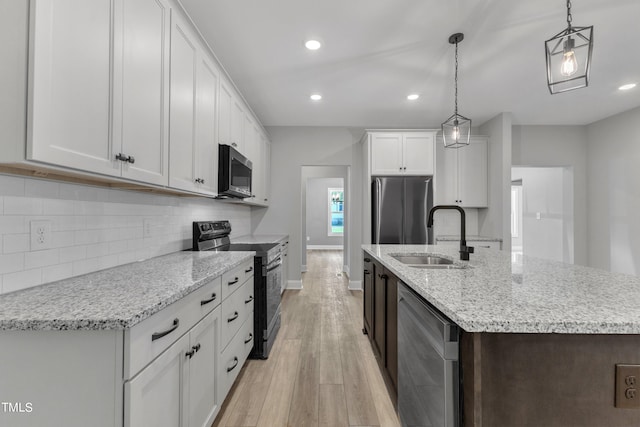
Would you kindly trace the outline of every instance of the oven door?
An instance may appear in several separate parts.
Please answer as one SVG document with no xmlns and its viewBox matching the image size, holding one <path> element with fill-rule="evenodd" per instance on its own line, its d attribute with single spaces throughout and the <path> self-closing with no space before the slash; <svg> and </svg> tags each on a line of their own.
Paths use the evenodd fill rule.
<svg viewBox="0 0 640 427">
<path fill-rule="evenodd" d="M 267 334 L 266 341 L 270 341 L 269 347 L 270 347 L 280 325 L 280 314 L 281 292 L 280 292 L 282 276 L 282 261 L 281 257 L 279 257 L 267 265 L 266 272 L 266 314 Z"/>
</svg>

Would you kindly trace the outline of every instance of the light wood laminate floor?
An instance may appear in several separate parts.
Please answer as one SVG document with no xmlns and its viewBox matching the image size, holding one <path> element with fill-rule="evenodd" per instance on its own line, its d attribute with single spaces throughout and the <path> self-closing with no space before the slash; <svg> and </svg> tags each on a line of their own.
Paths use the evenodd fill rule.
<svg viewBox="0 0 640 427">
<path fill-rule="evenodd" d="M 367 338 L 362 332 L 362 292 L 348 290 L 346 277 L 341 273 L 343 261 L 342 251 L 323 251 L 307 252 L 307 272 L 303 274 L 303 290 L 285 290 L 282 305 L 282 325 L 268 360 L 248 360 L 239 375 L 214 424 L 218 427 L 259 426 L 275 427 L 284 426 L 298 427 L 303 426 L 399 426 L 399 422 Z"/>
</svg>

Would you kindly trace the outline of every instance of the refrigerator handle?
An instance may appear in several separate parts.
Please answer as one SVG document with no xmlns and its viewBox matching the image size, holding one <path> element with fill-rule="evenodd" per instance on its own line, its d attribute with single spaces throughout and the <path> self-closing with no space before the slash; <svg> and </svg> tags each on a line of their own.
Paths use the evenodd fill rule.
<svg viewBox="0 0 640 427">
<path fill-rule="evenodd" d="M 376 221 L 375 228 L 376 226 L 375 239 L 375 244 L 379 244 L 380 239 L 381 217 L 382 210 L 381 197 L 381 180 L 377 178 L 375 179 L 376 186 L 376 199 L 375 204 L 377 212 L 376 213 Z"/>
</svg>

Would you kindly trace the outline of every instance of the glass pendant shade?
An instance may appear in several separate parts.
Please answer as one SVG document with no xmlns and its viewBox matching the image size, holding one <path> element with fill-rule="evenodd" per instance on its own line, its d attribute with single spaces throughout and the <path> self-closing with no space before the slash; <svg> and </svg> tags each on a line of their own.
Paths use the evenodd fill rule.
<svg viewBox="0 0 640 427">
<path fill-rule="evenodd" d="M 551 94 L 564 92 L 588 86 L 593 44 L 593 26 L 585 27 L 575 27 L 571 25 L 571 1 L 567 0 L 567 28 L 545 42 L 546 63 L 548 87 Z"/>
<path fill-rule="evenodd" d="M 471 123 L 472 123 L 471 119 L 467 118 L 456 113 L 455 113 L 447 119 L 441 126 L 444 145 L 447 148 L 458 148 L 466 146 L 470 144 Z"/>
</svg>

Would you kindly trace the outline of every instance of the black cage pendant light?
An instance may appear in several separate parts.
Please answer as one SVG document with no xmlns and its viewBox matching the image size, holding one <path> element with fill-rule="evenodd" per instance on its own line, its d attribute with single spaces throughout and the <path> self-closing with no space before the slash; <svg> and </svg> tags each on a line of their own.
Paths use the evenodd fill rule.
<svg viewBox="0 0 640 427">
<path fill-rule="evenodd" d="M 455 75 L 454 79 L 455 91 L 455 101 L 454 114 L 447 119 L 441 126 L 442 130 L 444 146 L 447 148 L 459 148 L 469 145 L 470 141 L 471 119 L 458 114 L 458 43 L 464 39 L 463 33 L 457 33 L 449 36 L 449 43 L 455 44 Z"/>
<path fill-rule="evenodd" d="M 567 28 L 545 42 L 548 87 L 551 94 L 564 92 L 588 86 L 593 44 L 593 26 L 583 27 L 572 26 L 571 0 L 567 0 L 566 4 L 567 10 Z"/>
</svg>

